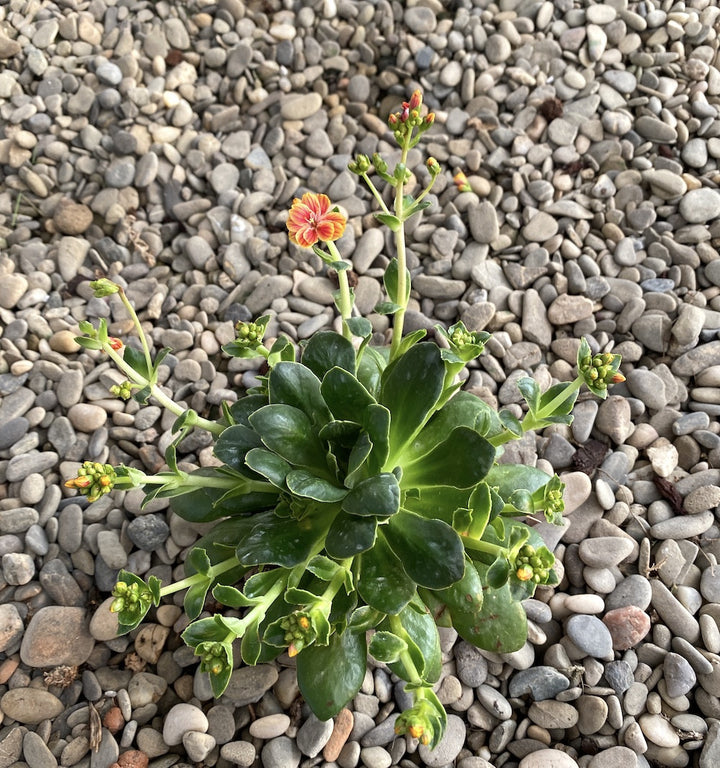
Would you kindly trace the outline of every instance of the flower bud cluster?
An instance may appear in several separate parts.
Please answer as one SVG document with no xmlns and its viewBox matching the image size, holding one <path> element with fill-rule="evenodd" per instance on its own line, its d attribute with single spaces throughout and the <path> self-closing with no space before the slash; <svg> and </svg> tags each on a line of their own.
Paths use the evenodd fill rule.
<svg viewBox="0 0 720 768">
<path fill-rule="evenodd" d="M 111 394 L 124 400 L 129 400 L 132 396 L 132 385 L 130 381 L 127 380 L 118 385 L 112 385 L 109 390 Z"/>
<path fill-rule="evenodd" d="M 285 632 L 284 639 L 289 645 L 288 650 L 289 657 L 295 657 L 301 650 L 314 642 L 316 635 L 310 616 L 305 612 L 301 611 L 297 611 L 281 619 L 280 625 Z"/>
<path fill-rule="evenodd" d="M 78 475 L 74 478 L 65 481 L 65 487 L 77 489 L 82 495 L 87 496 L 89 502 L 93 502 L 105 494 L 109 493 L 113 488 L 117 477 L 115 469 L 110 465 L 86 460 L 78 471 Z"/>
<path fill-rule="evenodd" d="M 200 668 L 201 672 L 217 675 L 219 675 L 227 665 L 227 653 L 225 648 L 221 642 L 205 642 L 199 644 L 196 649 L 196 654 L 201 658 Z"/>
<path fill-rule="evenodd" d="M 548 579 L 550 570 L 540 557 L 535 549 L 532 545 L 526 544 L 521 549 L 515 561 L 516 571 L 517 578 L 521 581 L 532 581 L 537 584 L 545 583 Z"/>
<path fill-rule="evenodd" d="M 403 735 L 407 734 L 421 742 L 424 746 L 432 743 L 437 731 L 442 734 L 443 726 L 437 714 L 432 706 L 427 700 L 421 699 L 412 707 L 402 712 L 395 722 L 394 728 L 396 735 Z"/>
<path fill-rule="evenodd" d="M 409 102 L 403 102 L 400 112 L 390 114 L 388 118 L 388 125 L 393 131 L 396 141 L 402 145 L 415 128 L 421 134 L 431 127 L 435 120 L 435 115 L 432 111 L 422 118 L 420 111 L 422 104 L 422 94 L 420 90 L 415 90 L 412 95 Z"/>
<path fill-rule="evenodd" d="M 588 356 L 580 362 L 579 372 L 589 387 L 602 390 L 607 389 L 608 385 L 619 383 L 625 381 L 624 375 L 617 370 L 620 362 L 620 356 L 610 353 L 604 353 L 592 356 Z"/>
<path fill-rule="evenodd" d="M 134 582 L 129 584 L 125 582 L 118 581 L 113 589 L 111 594 L 115 598 L 111 604 L 110 608 L 111 612 L 116 613 L 127 611 L 142 613 L 146 611 L 152 600 L 151 592 L 146 587 L 142 589 L 140 584 Z"/>
</svg>

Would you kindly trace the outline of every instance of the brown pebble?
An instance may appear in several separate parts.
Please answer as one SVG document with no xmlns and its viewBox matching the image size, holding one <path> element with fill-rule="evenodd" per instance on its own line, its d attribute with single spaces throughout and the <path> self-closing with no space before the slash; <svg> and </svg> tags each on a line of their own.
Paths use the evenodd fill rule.
<svg viewBox="0 0 720 768">
<path fill-rule="evenodd" d="M 333 730 L 329 739 L 323 750 L 323 757 L 326 762 L 333 762 L 337 759 L 353 728 L 354 722 L 354 718 L 352 712 L 345 707 L 338 713 Z"/>
<path fill-rule="evenodd" d="M 144 752 L 137 750 L 131 750 L 120 755 L 116 764 L 120 768 L 147 768 L 149 762 L 149 758 Z"/>
<path fill-rule="evenodd" d="M 83 233 L 91 226 L 93 219 L 93 214 L 91 210 L 88 206 L 66 199 L 62 199 L 58 205 L 53 217 L 53 222 L 57 230 L 62 233 L 68 235 L 78 235 Z"/>
<path fill-rule="evenodd" d="M 5 684 L 16 670 L 19 665 L 20 661 L 19 657 L 17 655 L 3 661 L 0 665 L 0 685 Z"/>
<path fill-rule="evenodd" d="M 638 644 L 649 632 L 651 624 L 649 616 L 637 606 L 629 605 L 608 611 L 602 619 L 611 634 L 613 649 L 618 650 L 627 650 Z"/>
<path fill-rule="evenodd" d="M 125 726 L 125 721 L 120 708 L 115 706 L 108 710 L 103 719 L 103 723 L 108 730 L 113 734 L 114 734 L 121 730 Z"/>
</svg>

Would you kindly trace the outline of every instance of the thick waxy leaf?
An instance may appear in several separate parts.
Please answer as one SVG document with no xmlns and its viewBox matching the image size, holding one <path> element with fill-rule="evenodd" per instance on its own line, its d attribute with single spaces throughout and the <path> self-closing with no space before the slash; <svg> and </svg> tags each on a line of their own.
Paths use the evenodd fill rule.
<svg viewBox="0 0 720 768">
<path fill-rule="evenodd" d="M 402 462 L 403 470 L 403 488 L 422 487 L 437 485 L 446 485 L 462 488 L 472 487 L 484 478 L 492 467 L 496 452 L 495 448 L 483 437 L 468 427 L 456 427 L 444 441 L 422 457 L 410 463 Z"/>
<path fill-rule="evenodd" d="M 362 338 L 369 338 L 372 334 L 372 325 L 367 318 L 359 317 L 353 317 L 346 320 L 346 324 L 353 335 Z"/>
<path fill-rule="evenodd" d="M 406 306 L 409 298 L 411 285 L 411 277 L 409 271 L 405 267 L 405 288 L 404 295 L 400 297 L 399 284 L 398 286 L 400 273 L 398 260 L 394 257 L 387 266 L 383 279 L 384 284 L 389 300 L 394 303 Z"/>
<path fill-rule="evenodd" d="M 150 379 L 150 371 L 148 370 L 147 363 L 144 353 L 140 350 L 138 350 L 133 347 L 126 345 L 123 351 L 123 360 L 135 371 L 146 379 Z"/>
<path fill-rule="evenodd" d="M 343 559 L 357 555 L 370 549 L 375 541 L 377 521 L 374 517 L 364 518 L 348 514 L 341 511 L 335 518 L 331 525 L 325 541 L 325 547 L 328 554 L 332 557 L 339 559 Z"/>
<path fill-rule="evenodd" d="M 259 622 L 255 621 L 249 625 L 244 634 L 241 643 L 241 655 L 244 663 L 251 666 L 256 664 L 261 652 L 261 642 L 259 634 Z"/>
<path fill-rule="evenodd" d="M 231 608 L 249 607 L 255 605 L 257 601 L 246 597 L 242 592 L 233 586 L 225 585 L 216 585 L 213 589 L 212 593 L 215 600 Z"/>
<path fill-rule="evenodd" d="M 285 480 L 288 488 L 292 493 L 302 497 L 309 498 L 322 502 L 330 503 L 340 501 L 345 498 L 348 492 L 347 489 L 341 488 L 323 479 L 317 477 L 305 470 L 293 470 L 287 474 Z"/>
<path fill-rule="evenodd" d="M 364 350 L 358 364 L 357 374 L 357 378 L 372 395 L 377 398 L 380 389 L 382 374 L 387 365 L 387 357 L 383 355 L 382 351 L 368 346 Z"/>
<path fill-rule="evenodd" d="M 358 592 L 368 605 L 383 613 L 396 614 L 406 605 L 416 592 L 415 584 L 405 571 L 400 561 L 390 548 L 384 536 L 387 525 L 378 530 L 375 546 L 360 556 L 360 573 L 357 585 Z"/>
<path fill-rule="evenodd" d="M 339 572 L 340 566 L 329 558 L 321 555 L 317 555 L 308 563 L 307 568 L 308 571 L 323 581 L 328 582 Z"/>
<path fill-rule="evenodd" d="M 275 366 L 269 376 L 269 397 L 270 403 L 282 403 L 295 407 L 302 411 L 309 417 L 313 424 L 320 425 L 330 420 L 330 413 L 320 392 L 320 380 L 310 369 L 301 363 L 291 362 L 281 362 Z"/>
<path fill-rule="evenodd" d="M 394 314 L 403 308 L 398 304 L 388 301 L 384 301 L 377 303 L 373 309 L 375 313 L 382 315 L 390 315 Z"/>
<path fill-rule="evenodd" d="M 358 422 L 365 408 L 374 403 L 374 399 L 357 379 L 350 372 L 338 367 L 330 369 L 322 380 L 321 391 L 323 397 L 336 419 Z"/>
<path fill-rule="evenodd" d="M 522 465 L 499 464 L 491 468 L 484 481 L 491 487 L 497 487 L 498 493 L 503 499 L 507 499 L 518 489 L 522 488 L 533 493 L 550 481 L 551 477 L 544 472 L 534 467 Z"/>
<path fill-rule="evenodd" d="M 393 633 L 386 631 L 378 631 L 373 636 L 370 642 L 368 650 L 371 655 L 378 661 L 382 663 L 390 663 L 398 661 L 402 653 L 407 650 L 407 643 L 402 639 Z"/>
<path fill-rule="evenodd" d="M 263 443 L 270 449 L 292 464 L 319 471 L 321 475 L 327 473 L 327 464 L 324 447 L 313 431 L 311 421 L 304 412 L 292 406 L 281 404 L 270 404 L 258 410 L 249 417 L 250 424 L 260 435 Z"/>
<path fill-rule="evenodd" d="M 203 575 L 207 575 L 212 565 L 209 557 L 206 551 L 200 547 L 195 547 L 190 553 L 187 559 L 189 560 L 191 566 L 195 572 Z"/>
<path fill-rule="evenodd" d="M 238 400 L 230 406 L 230 413 L 235 423 L 249 426 L 248 416 L 268 403 L 268 398 L 264 395 L 255 394 L 257 395 L 246 395 Z"/>
<path fill-rule="evenodd" d="M 203 642 L 222 642 L 228 633 L 227 628 L 219 621 L 220 617 L 217 615 L 193 622 L 182 632 L 182 637 L 186 644 L 194 648 Z"/>
<path fill-rule="evenodd" d="M 550 404 L 554 399 L 572 385 L 566 381 L 552 386 L 541 395 L 539 405 L 539 410 Z M 570 414 L 573 408 L 579 394 L 579 390 L 576 390 L 574 393 L 554 409 L 552 416 L 565 416 Z M 607 394 L 607 390 L 603 390 L 605 397 Z"/>
<path fill-rule="evenodd" d="M 372 453 L 369 463 L 369 472 L 378 473 L 387 460 L 389 451 L 390 428 L 391 420 L 390 412 L 383 406 L 376 403 L 367 407 L 363 415 L 363 425 L 372 444 Z"/>
<path fill-rule="evenodd" d="M 484 435 L 489 432 L 492 424 L 493 416 L 497 419 L 495 412 L 484 401 L 468 392 L 459 392 L 453 397 L 433 416 L 411 444 L 405 450 L 403 454 L 412 460 L 427 453 L 447 438 L 453 429 L 459 426 L 464 426 Z M 501 430 L 498 420 L 497 431 Z"/>
<path fill-rule="evenodd" d="M 356 439 L 360 431 L 360 425 L 352 421 L 330 421 L 321 428 L 318 435 L 322 441 L 335 442 L 343 446 L 348 447 L 352 446 Z"/>
<path fill-rule="evenodd" d="M 241 563 L 249 566 L 254 565 L 273 564 L 291 568 L 307 559 L 324 533 L 324 527 L 318 523 L 317 519 L 309 516 L 300 521 L 282 519 L 274 515 L 273 518 L 256 525 L 249 534 L 237 545 L 236 554 Z"/>
<path fill-rule="evenodd" d="M 369 473 L 369 468 L 365 465 L 373 449 L 373 445 L 367 433 L 362 431 L 353 447 L 348 458 L 347 473 L 345 479 L 345 486 L 351 488 L 360 480 L 366 477 Z"/>
<path fill-rule="evenodd" d="M 271 451 L 263 448 L 254 448 L 248 452 L 245 458 L 246 465 L 251 469 L 264 477 L 272 484 L 281 489 L 285 489 L 285 478 L 292 469 L 291 465 L 279 456 Z"/>
<path fill-rule="evenodd" d="M 343 501 L 342 509 L 350 514 L 360 516 L 369 516 L 388 517 L 394 514 L 399 510 L 400 500 L 400 489 L 394 475 L 390 473 L 382 473 L 359 482 L 347 495 Z"/>
<path fill-rule="evenodd" d="M 380 624 L 385 615 L 368 606 L 361 606 L 353 612 L 347 627 L 357 632 L 364 632 L 368 630 L 376 628 Z"/>
<path fill-rule="evenodd" d="M 406 572 L 417 584 L 434 589 L 441 589 L 449 586 L 461 578 L 464 571 L 464 550 L 459 535 L 444 521 L 428 519 L 410 512 L 401 511 L 391 517 L 384 532 L 390 546 L 401 561 Z"/>
<path fill-rule="evenodd" d="M 194 585 L 188 589 L 185 595 L 183 603 L 184 609 L 189 619 L 194 620 L 200 615 L 204 607 L 205 599 L 211 583 L 209 579 L 205 581 Z"/>
<path fill-rule="evenodd" d="M 352 343 L 339 334 L 329 331 L 323 331 L 313 335 L 305 347 L 302 356 L 302 363 L 314 373 L 317 378 L 321 380 L 329 370 L 336 366 L 344 369 L 353 374 L 355 370 L 355 353 Z"/>
<path fill-rule="evenodd" d="M 482 607 L 484 586 L 480 579 L 477 569 L 471 559 L 465 556 L 465 570 L 462 578 L 450 587 L 443 590 L 421 590 L 421 595 L 427 604 L 431 601 L 425 600 L 428 595 L 432 596 L 444 606 L 451 611 L 453 617 L 465 613 L 473 615 L 478 613 Z M 440 615 L 434 611 L 435 619 L 439 621 Z"/>
<path fill-rule="evenodd" d="M 252 429 L 243 425 L 235 425 L 225 429 L 218 438 L 214 450 L 216 457 L 221 461 L 233 469 L 240 471 L 245 468 L 245 456 L 251 449 L 260 447 L 262 443 L 256 432 Z"/>
<path fill-rule="evenodd" d="M 510 433 L 519 438 L 523 436 L 523 428 L 519 419 L 512 413 L 508 410 L 504 409 L 497 413 L 502 424 Z"/>
<path fill-rule="evenodd" d="M 450 525 L 453 524 L 455 510 L 459 508 L 467 508 L 469 490 L 442 485 L 437 485 L 419 489 L 416 493 L 406 495 L 403 504 L 404 508 L 428 518 L 442 520 Z"/>
<path fill-rule="evenodd" d="M 532 413 L 536 412 L 540 403 L 540 389 L 538 383 L 533 379 L 528 377 L 526 378 L 522 378 L 517 381 L 517 386 Z"/>
<path fill-rule="evenodd" d="M 248 578 L 244 586 L 244 592 L 246 596 L 251 599 L 263 598 L 267 593 L 280 579 L 284 578 L 283 570 L 277 569 L 273 569 L 257 573 Z"/>
<path fill-rule="evenodd" d="M 445 372 L 438 348 L 433 344 L 417 344 L 388 368 L 383 378 L 380 401 L 391 412 L 390 439 L 390 453 L 393 461 L 399 456 L 403 448 L 415 435 L 420 429 L 437 402 L 442 392 Z"/>
<path fill-rule="evenodd" d="M 442 660 L 439 633 L 435 622 L 430 612 L 419 597 L 415 597 L 399 614 L 400 621 L 407 636 L 403 635 L 414 664 L 423 681 L 432 684 L 439 679 L 442 669 Z M 390 670 L 407 680 L 407 673 L 403 674 L 405 666 L 401 663 L 390 663 Z M 386 620 L 382 627 L 390 623 Z"/>
<path fill-rule="evenodd" d="M 366 643 L 364 633 L 356 633 L 347 630 L 340 635 L 334 634 L 330 637 L 328 646 L 312 645 L 304 649 L 297 657 L 297 678 L 302 695 L 316 716 L 321 720 L 327 720 L 337 715 L 340 711 L 358 692 L 365 676 L 367 657 Z"/>
<path fill-rule="evenodd" d="M 253 527 L 263 520 L 273 519 L 275 512 L 270 511 L 244 517 L 234 517 L 223 520 L 218 523 L 204 536 L 196 542 L 196 546 L 204 550 L 213 564 L 221 563 L 234 555 L 237 543 L 250 533 Z M 239 580 L 247 569 L 242 566 L 238 566 L 230 571 L 223 573 L 220 579 L 223 583 L 233 583 Z M 189 558 L 185 560 L 184 569 L 187 576 L 193 575 L 195 571 Z"/>
</svg>

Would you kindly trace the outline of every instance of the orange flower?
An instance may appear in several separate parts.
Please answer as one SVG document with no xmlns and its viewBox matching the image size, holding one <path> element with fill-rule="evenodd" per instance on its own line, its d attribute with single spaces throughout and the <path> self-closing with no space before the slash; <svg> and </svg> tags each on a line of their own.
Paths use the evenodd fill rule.
<svg viewBox="0 0 720 768">
<path fill-rule="evenodd" d="M 115 337 L 109 337 L 108 340 L 110 346 L 113 350 L 118 351 L 124 346 L 121 340 Z"/>
<path fill-rule="evenodd" d="M 309 248 L 319 241 L 326 242 L 336 240 L 342 236 L 346 225 L 346 219 L 339 211 L 331 209 L 330 199 L 324 194 L 305 193 L 301 199 L 294 198 L 287 222 L 287 226 L 291 242 L 302 247 Z"/>
</svg>

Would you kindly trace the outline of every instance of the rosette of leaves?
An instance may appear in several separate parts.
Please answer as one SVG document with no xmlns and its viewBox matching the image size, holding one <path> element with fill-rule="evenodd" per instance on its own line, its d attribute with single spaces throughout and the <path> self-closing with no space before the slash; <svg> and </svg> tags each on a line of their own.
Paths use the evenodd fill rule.
<svg viewBox="0 0 720 768">
<path fill-rule="evenodd" d="M 279 354 L 260 388 L 225 410 L 226 427 L 217 440 L 214 453 L 224 466 L 198 472 L 238 480 L 233 488 L 196 487 L 182 496 L 182 484 L 168 489 L 176 514 L 195 522 L 217 522 L 188 557 L 186 610 L 193 620 L 183 636 L 201 658 L 217 697 L 227 685 L 237 651 L 248 665 L 268 661 L 286 650 L 296 658 L 299 689 L 319 719 L 331 718 L 356 695 L 364 678 L 368 652 L 406 681 L 415 702 L 398 726 L 433 746 L 441 739 L 447 715 L 431 689 L 440 675 L 440 649 L 437 624 L 453 625 L 466 641 L 496 652 L 510 652 L 523 646 L 528 630 L 521 601 L 532 594 L 538 583 L 554 583 L 553 560 L 538 535 L 518 518 L 544 508 L 543 491 L 551 477 L 531 467 L 495 465 L 496 449 L 488 439 L 504 430 L 495 410 L 452 383 L 459 360 L 433 343 L 410 343 L 390 365 L 383 351 L 367 346 L 368 334 L 358 350 L 342 335 L 322 331 L 307 342 L 300 363 Z M 208 589 L 228 610 L 225 615 L 199 618 Z M 468 337 L 467 342 L 482 351 L 482 339 Z M 368 647 L 366 631 L 375 630 Z"/>
</svg>

